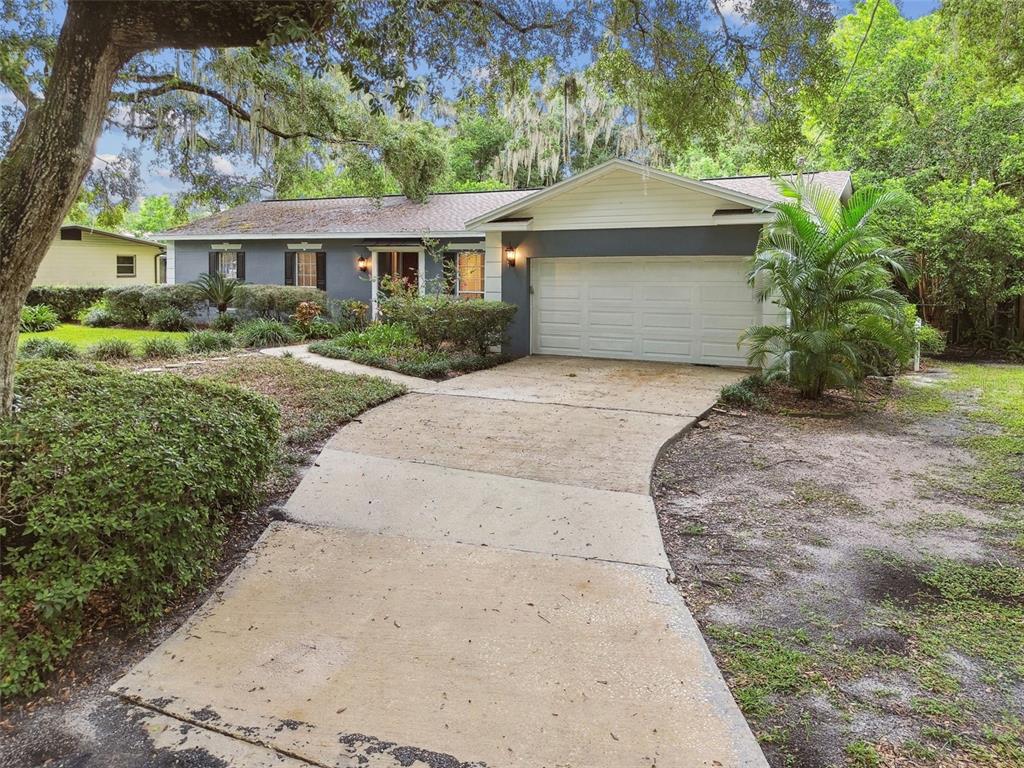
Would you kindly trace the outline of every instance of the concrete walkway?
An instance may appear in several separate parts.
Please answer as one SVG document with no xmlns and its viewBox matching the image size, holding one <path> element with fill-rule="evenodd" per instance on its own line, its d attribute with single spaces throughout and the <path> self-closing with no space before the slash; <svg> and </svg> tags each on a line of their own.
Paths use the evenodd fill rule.
<svg viewBox="0 0 1024 768">
<path fill-rule="evenodd" d="M 371 411 L 336 433 L 288 503 L 289 523 L 274 524 L 213 600 L 114 687 L 129 700 L 179 719 L 310 764 L 330 766 L 625 768 L 629 766 L 766 766 L 765 760 L 731 697 L 686 607 L 666 578 L 667 565 L 649 492 L 650 472 L 661 448 L 713 403 L 718 389 L 745 372 L 684 366 L 557 358 L 531 358 L 438 384 L 412 382 L 413 393 Z"/>
</svg>

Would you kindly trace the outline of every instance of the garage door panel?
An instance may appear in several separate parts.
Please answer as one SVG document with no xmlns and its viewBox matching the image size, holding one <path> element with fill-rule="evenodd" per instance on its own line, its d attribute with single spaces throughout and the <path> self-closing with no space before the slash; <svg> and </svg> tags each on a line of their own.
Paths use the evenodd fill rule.
<svg viewBox="0 0 1024 768">
<path fill-rule="evenodd" d="M 693 300 L 693 285 L 679 285 L 663 284 L 661 285 L 641 285 L 640 290 L 640 299 L 646 302 L 652 301 L 677 302 L 683 302 L 688 303 Z"/>
<path fill-rule="evenodd" d="M 746 282 L 747 259 L 723 257 L 675 257 L 599 258 L 541 258 L 530 263 L 533 284 L 532 349 L 536 353 L 581 355 L 729 365 L 745 365 L 745 351 L 736 347 L 742 330 L 760 321 L 760 306 Z"/>
</svg>

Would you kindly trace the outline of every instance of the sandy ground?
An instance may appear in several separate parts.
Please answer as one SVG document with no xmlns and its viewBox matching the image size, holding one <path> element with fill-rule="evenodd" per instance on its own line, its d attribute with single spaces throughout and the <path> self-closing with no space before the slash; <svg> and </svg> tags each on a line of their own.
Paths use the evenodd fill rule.
<svg viewBox="0 0 1024 768">
<path fill-rule="evenodd" d="M 976 658 L 952 658 L 950 691 L 930 692 L 915 671 L 914 638 L 894 628 L 886 609 L 895 604 L 905 611 L 930 597 L 915 565 L 936 557 L 975 563 L 1021 561 L 1007 541 L 990 534 L 1006 512 L 942 487 L 940 480 L 970 471 L 974 461 L 959 440 L 980 426 L 966 418 L 969 401 L 938 417 L 904 416 L 882 398 L 859 409 L 839 400 L 811 409 L 798 403 L 788 415 L 722 409 L 666 452 L 655 472 L 655 497 L 666 547 L 683 592 L 741 704 L 749 691 L 746 712 L 773 766 L 890 765 L 978 765 L 940 741 L 976 737 L 986 725 L 1024 717 L 1024 692 L 1019 679 L 996 680 Z M 933 700 L 959 703 L 968 719 L 920 713 Z M 780 679 L 780 668 L 794 667 L 796 680 Z M 875 754 L 855 762 L 864 745 L 870 745 Z"/>
</svg>

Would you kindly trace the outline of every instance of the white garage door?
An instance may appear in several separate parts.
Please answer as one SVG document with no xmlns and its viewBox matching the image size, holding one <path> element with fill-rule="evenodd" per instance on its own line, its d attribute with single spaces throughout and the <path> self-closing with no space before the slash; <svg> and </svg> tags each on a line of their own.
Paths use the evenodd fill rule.
<svg viewBox="0 0 1024 768">
<path fill-rule="evenodd" d="M 746 280 L 747 260 L 741 257 L 594 257 L 586 258 L 539 258 L 531 262 L 531 344 L 533 353 L 746 366 L 746 350 L 736 347 L 741 330 L 760 322 L 761 308 Z"/>
</svg>

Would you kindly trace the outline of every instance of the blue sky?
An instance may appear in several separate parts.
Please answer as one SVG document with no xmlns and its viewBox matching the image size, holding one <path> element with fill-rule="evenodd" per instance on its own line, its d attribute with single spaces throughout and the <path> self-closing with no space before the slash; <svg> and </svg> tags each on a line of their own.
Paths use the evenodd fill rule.
<svg viewBox="0 0 1024 768">
<path fill-rule="evenodd" d="M 170 177 L 169 172 L 153 163 L 153 153 L 147 148 L 143 148 L 142 153 L 143 187 L 142 192 L 147 195 L 169 193 L 173 193 L 181 189 L 181 184 Z M 120 130 L 108 130 L 101 137 L 97 145 L 97 163 L 102 163 L 104 159 L 112 158 L 124 150 L 127 141 L 125 135 Z M 910 18 L 916 18 L 936 10 L 939 5 L 939 0 L 903 0 L 902 5 L 904 15 Z M 855 0 L 837 0 L 836 6 L 841 14 L 849 13 L 855 5 Z M 225 158 L 222 162 L 222 172 L 229 172 L 232 164 Z M 0 103 L 10 96 L 0 87 Z M 58 12 L 63 15 L 62 4 L 58 3 L 56 8 L 62 8 Z"/>
</svg>

